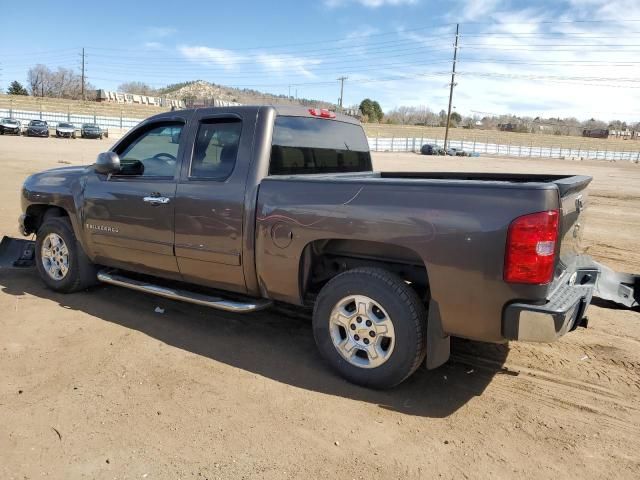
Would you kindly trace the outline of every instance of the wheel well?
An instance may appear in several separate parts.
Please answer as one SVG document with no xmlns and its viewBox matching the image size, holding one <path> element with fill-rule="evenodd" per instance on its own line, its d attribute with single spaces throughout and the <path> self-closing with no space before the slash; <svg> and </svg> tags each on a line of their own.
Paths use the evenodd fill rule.
<svg viewBox="0 0 640 480">
<path fill-rule="evenodd" d="M 327 239 L 312 241 L 305 246 L 300 261 L 300 290 L 303 299 L 312 300 L 326 283 L 332 278 L 345 271 L 360 267 L 378 267 L 393 272 L 412 286 L 423 300 L 428 300 L 430 295 L 427 269 L 421 257 L 414 251 L 408 248 L 391 244 L 361 240 Z"/>
<path fill-rule="evenodd" d="M 28 207 L 26 211 L 26 215 L 25 226 L 29 233 L 35 233 L 40 227 L 46 219 L 53 217 L 67 217 L 69 216 L 67 211 L 57 206 L 35 204 Z"/>
</svg>

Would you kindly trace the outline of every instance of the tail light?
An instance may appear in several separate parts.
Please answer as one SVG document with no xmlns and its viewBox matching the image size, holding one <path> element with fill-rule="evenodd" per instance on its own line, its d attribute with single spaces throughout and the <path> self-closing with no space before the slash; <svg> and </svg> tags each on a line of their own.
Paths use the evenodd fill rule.
<svg viewBox="0 0 640 480">
<path fill-rule="evenodd" d="M 527 215 L 516 218 L 509 226 L 507 240 L 504 271 L 504 280 L 513 283 L 538 284 L 545 284 L 550 282 L 553 276 L 558 236 L 559 213 L 556 209 Z"/>
<path fill-rule="evenodd" d="M 336 117 L 335 113 L 330 111 L 326 109 L 319 109 L 311 108 L 313 109 L 309 109 L 309 113 L 313 116 L 315 116 L 323 118 L 336 118 Z"/>
</svg>

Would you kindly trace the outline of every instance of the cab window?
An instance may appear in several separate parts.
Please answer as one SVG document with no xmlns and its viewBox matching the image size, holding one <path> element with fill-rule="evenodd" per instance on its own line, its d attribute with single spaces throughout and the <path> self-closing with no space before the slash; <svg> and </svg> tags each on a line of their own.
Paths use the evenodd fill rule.
<svg viewBox="0 0 640 480">
<path fill-rule="evenodd" d="M 180 139 L 184 124 L 164 124 L 147 130 L 127 144 L 119 154 L 121 165 L 121 174 L 148 177 L 174 177 L 178 163 L 178 152 Z"/>
</svg>

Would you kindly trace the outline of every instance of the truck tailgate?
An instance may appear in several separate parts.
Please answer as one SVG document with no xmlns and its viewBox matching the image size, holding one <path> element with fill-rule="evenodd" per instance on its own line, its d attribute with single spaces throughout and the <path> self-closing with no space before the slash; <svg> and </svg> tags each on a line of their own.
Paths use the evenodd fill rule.
<svg viewBox="0 0 640 480">
<path fill-rule="evenodd" d="M 583 251 L 582 239 L 585 221 L 585 209 L 587 205 L 588 196 L 586 188 L 591 181 L 591 177 L 582 176 L 564 177 L 554 182 L 559 187 L 561 210 L 560 235 L 561 242 L 560 249 L 560 263 L 556 276 L 562 275 L 566 271 L 571 271 L 575 270 L 578 257 Z"/>
</svg>

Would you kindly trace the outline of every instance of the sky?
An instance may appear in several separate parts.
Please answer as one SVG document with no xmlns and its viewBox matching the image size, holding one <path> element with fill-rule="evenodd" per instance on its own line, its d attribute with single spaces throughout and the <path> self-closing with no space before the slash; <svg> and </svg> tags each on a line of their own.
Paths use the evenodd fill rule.
<svg viewBox="0 0 640 480">
<path fill-rule="evenodd" d="M 96 87 L 112 90 L 125 81 L 143 81 L 155 87 L 199 78 L 223 85 L 336 102 L 340 92 L 338 77 L 344 76 L 344 106 L 353 105 L 368 97 L 379 101 L 385 111 L 401 105 L 426 106 L 436 112 L 447 107 L 456 27 L 459 23 L 459 47 L 453 106 L 462 115 L 509 114 L 586 119 L 640 121 L 640 0 L 335 0 L 225 1 L 205 0 L 136 2 L 115 0 L 98 4 L 65 0 L 65 8 L 56 8 L 53 2 L 33 0 L 26 2 L 1 1 L 0 89 L 5 89 L 13 79 L 25 83 L 27 70 L 36 64 L 80 70 L 81 49 L 85 48 L 87 80 Z"/>
</svg>

